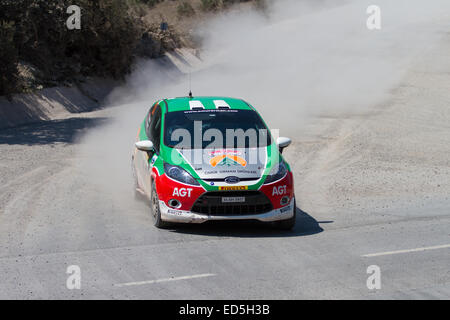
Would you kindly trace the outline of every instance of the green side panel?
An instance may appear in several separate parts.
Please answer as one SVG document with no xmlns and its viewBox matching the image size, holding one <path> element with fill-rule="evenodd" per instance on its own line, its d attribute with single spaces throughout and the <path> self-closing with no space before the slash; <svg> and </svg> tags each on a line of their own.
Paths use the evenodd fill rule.
<svg viewBox="0 0 450 320">
<path fill-rule="evenodd" d="M 146 134 L 145 125 L 145 118 L 141 123 L 139 134 L 139 139 L 140 141 L 144 140 L 148 140 L 148 138 Z"/>
<path fill-rule="evenodd" d="M 153 165 L 157 170 L 160 176 L 161 175 L 164 173 L 164 164 L 163 160 L 161 156 L 157 156 L 157 157 Z M 151 162 L 151 159 L 150 160 Z"/>
</svg>

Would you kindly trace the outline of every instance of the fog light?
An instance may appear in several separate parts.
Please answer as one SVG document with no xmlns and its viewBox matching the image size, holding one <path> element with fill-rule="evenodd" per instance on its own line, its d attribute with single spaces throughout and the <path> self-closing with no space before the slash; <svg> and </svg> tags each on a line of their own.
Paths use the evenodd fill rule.
<svg viewBox="0 0 450 320">
<path fill-rule="evenodd" d="M 281 198 L 280 203 L 282 206 L 287 205 L 289 202 L 290 198 L 289 196 L 285 196 Z"/>
<path fill-rule="evenodd" d="M 172 199 L 168 201 L 168 205 L 173 208 L 177 208 L 181 207 L 181 205 L 180 201 L 179 201 L 176 199 Z"/>
</svg>

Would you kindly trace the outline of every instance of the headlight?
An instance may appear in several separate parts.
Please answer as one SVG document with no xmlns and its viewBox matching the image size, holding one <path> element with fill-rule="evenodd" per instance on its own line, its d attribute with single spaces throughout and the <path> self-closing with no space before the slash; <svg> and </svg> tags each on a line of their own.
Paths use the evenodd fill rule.
<svg viewBox="0 0 450 320">
<path fill-rule="evenodd" d="M 185 170 L 178 166 L 167 164 L 169 163 L 164 163 L 164 170 L 166 174 L 166 175 L 175 180 L 180 182 L 192 185 L 200 185 L 198 181 L 191 176 L 193 175 L 190 174 Z"/>
<path fill-rule="evenodd" d="M 266 179 L 264 183 L 266 184 L 274 182 L 281 179 L 282 178 L 286 175 L 287 171 L 286 164 L 285 166 L 284 162 L 281 162 L 273 166 Z"/>
</svg>

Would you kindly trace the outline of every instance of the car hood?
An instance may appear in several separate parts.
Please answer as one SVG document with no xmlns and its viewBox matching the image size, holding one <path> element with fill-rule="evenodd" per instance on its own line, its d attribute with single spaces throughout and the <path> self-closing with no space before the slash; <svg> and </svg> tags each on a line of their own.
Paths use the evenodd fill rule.
<svg viewBox="0 0 450 320">
<path fill-rule="evenodd" d="M 221 180 L 230 176 L 235 176 L 241 179 L 259 179 L 265 170 L 267 163 L 267 147 L 260 148 L 214 149 L 179 149 L 178 152 L 183 156 L 184 160 L 195 172 L 199 179 L 208 181 Z"/>
</svg>

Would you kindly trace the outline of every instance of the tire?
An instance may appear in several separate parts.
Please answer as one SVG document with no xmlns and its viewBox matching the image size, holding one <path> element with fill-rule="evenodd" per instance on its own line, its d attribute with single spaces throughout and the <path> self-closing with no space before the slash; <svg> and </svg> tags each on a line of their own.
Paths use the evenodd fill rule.
<svg viewBox="0 0 450 320">
<path fill-rule="evenodd" d="M 152 185 L 151 196 L 150 201 L 151 215 L 153 222 L 154 226 L 158 228 L 165 228 L 169 226 L 171 225 L 161 219 L 161 215 L 159 203 L 159 198 L 157 193 L 156 190 L 155 182 L 153 180 Z"/>
<path fill-rule="evenodd" d="M 274 222 L 274 226 L 276 229 L 283 230 L 291 230 L 294 228 L 296 221 L 296 201 L 294 200 L 294 216 L 288 219 Z"/>
</svg>

